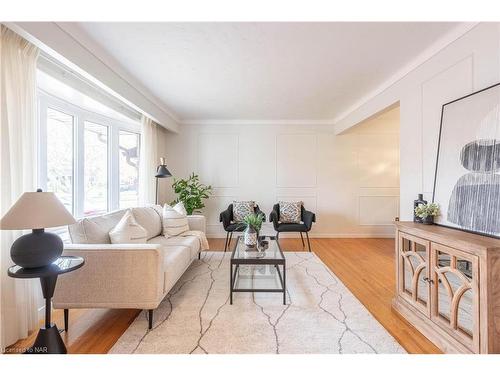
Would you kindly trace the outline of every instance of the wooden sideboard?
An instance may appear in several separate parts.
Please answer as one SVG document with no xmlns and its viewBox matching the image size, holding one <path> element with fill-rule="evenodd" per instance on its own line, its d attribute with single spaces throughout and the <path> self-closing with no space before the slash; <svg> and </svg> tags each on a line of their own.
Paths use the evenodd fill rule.
<svg viewBox="0 0 500 375">
<path fill-rule="evenodd" d="M 397 311 L 431 341 L 446 353 L 500 353 L 500 240 L 436 225 L 427 225 L 410 222 L 395 222 L 396 228 L 396 292 L 392 307 Z"/>
</svg>

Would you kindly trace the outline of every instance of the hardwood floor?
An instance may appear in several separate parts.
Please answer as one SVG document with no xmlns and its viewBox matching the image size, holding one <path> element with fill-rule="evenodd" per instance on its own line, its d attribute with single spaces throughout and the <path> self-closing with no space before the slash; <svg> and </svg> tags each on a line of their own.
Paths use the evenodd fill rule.
<svg viewBox="0 0 500 375">
<path fill-rule="evenodd" d="M 342 281 L 373 315 L 409 353 L 441 353 L 440 350 L 390 308 L 395 286 L 394 259 L 394 240 L 390 239 L 311 239 L 311 245 L 314 251 L 321 259 Z M 114 344 L 140 312 L 139 310 L 130 310 L 93 309 L 91 310 L 70 310 L 69 332 L 61 333 L 70 353 L 106 353 Z M 285 238 L 280 240 L 282 248 L 287 251 L 303 251 L 300 239 L 289 239 Z M 12 352 L 27 347 L 33 342 L 36 332 L 29 337 L 18 342 L 9 348 Z M 224 239 L 209 239 L 211 249 L 222 249 L 224 245 Z M 64 328 L 62 311 L 56 310 L 54 314 L 54 320 L 59 328 Z"/>
</svg>

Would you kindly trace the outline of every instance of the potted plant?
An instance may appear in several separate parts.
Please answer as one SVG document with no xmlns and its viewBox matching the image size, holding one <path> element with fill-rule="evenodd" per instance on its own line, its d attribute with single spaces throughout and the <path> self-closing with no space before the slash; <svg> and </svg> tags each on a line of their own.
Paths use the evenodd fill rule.
<svg viewBox="0 0 500 375">
<path fill-rule="evenodd" d="M 210 185 L 205 185 L 199 182 L 199 176 L 193 173 L 186 179 L 174 179 L 174 183 L 172 185 L 174 192 L 178 195 L 177 199 L 172 202 L 171 205 L 182 202 L 189 216 L 205 207 L 203 200 L 208 199 L 212 189 Z"/>
<path fill-rule="evenodd" d="M 439 208 L 438 204 L 434 203 L 431 203 L 427 204 L 419 204 L 415 209 L 415 215 L 421 219 L 423 224 L 433 224 L 434 222 L 434 217 L 438 215 L 439 215 Z"/>
<path fill-rule="evenodd" d="M 257 245 L 259 233 L 263 223 L 264 219 L 263 215 L 254 213 L 246 216 L 243 220 L 243 222 L 246 226 L 244 233 L 244 244 L 249 247 L 254 247 Z"/>
</svg>

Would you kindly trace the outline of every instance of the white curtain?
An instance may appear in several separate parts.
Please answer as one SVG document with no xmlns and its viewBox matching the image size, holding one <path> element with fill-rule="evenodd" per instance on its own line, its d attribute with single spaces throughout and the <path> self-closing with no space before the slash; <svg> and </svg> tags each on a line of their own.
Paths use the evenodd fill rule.
<svg viewBox="0 0 500 375">
<path fill-rule="evenodd" d="M 39 53 L 39 49 L 9 29 L 2 25 L 0 43 L 0 79 L 1 85 L 0 100 L 1 123 L 0 132 L 0 153 L 1 169 L 0 192 L 0 218 L 11 207 L 23 192 L 36 190 L 37 159 L 36 109 L 36 63 Z M 18 231 L 0 231 L 0 278 L 1 282 L 0 295 L 0 311 L 1 315 L 0 334 L 0 350 L 20 339 L 26 337 L 28 333 L 38 327 L 37 296 L 39 292 L 38 280 L 23 280 L 8 278 L 7 269 L 12 263 L 10 256 L 10 248 L 13 241 L 22 233 Z"/>
<path fill-rule="evenodd" d="M 142 116 L 141 123 L 140 165 L 139 172 L 139 203 L 141 206 L 155 203 L 155 196 L 156 180 L 155 176 L 157 167 L 159 163 L 158 150 L 157 144 L 158 132 L 157 124 L 145 116 Z"/>
</svg>

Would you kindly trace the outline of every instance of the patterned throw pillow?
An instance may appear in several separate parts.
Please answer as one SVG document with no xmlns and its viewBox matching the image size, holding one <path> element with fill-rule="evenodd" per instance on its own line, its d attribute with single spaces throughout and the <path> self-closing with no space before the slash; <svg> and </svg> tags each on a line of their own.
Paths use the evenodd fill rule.
<svg viewBox="0 0 500 375">
<path fill-rule="evenodd" d="M 116 244 L 146 243 L 147 237 L 147 232 L 145 228 L 138 224 L 131 210 L 127 210 L 123 217 L 119 222 L 109 233 L 111 243 Z"/>
<path fill-rule="evenodd" d="M 236 222 L 242 222 L 245 217 L 253 213 L 254 213 L 255 202 L 253 201 L 233 201 L 233 220 Z"/>
<path fill-rule="evenodd" d="M 279 217 L 281 222 L 286 223 L 300 223 L 301 219 L 301 208 L 303 203 L 299 201 L 300 202 L 293 202 L 279 201 Z"/>
</svg>

